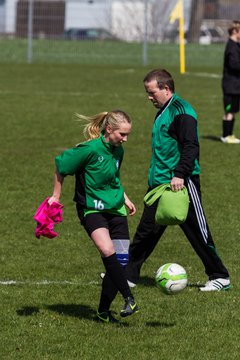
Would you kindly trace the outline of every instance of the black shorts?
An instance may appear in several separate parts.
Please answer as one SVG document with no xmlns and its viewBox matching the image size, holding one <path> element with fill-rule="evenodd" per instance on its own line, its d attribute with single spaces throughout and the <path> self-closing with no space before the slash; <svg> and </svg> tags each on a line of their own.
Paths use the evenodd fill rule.
<svg viewBox="0 0 240 360">
<path fill-rule="evenodd" d="M 235 113 L 239 112 L 240 100 L 240 94 L 224 94 L 223 101 L 224 105 L 224 109 L 225 113 Z"/>
<path fill-rule="evenodd" d="M 82 216 L 82 212 L 77 205 L 77 210 L 79 218 L 81 223 L 90 237 L 93 231 L 99 228 L 105 228 L 109 230 L 110 237 L 113 241 L 113 239 L 129 239 L 129 231 L 128 224 L 126 216 L 121 216 L 115 215 L 108 213 L 93 213 L 89 214 L 84 217 Z"/>
</svg>

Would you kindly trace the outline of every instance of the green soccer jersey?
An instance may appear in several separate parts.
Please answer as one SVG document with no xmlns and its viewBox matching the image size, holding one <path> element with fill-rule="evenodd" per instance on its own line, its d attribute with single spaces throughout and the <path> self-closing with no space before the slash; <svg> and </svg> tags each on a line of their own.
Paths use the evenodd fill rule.
<svg viewBox="0 0 240 360">
<path fill-rule="evenodd" d="M 56 166 L 60 174 L 64 176 L 69 175 L 76 175 L 76 184 L 74 200 L 80 204 L 86 213 L 98 211 L 104 211 L 118 213 L 121 215 L 126 215 L 126 211 L 124 205 L 124 191 L 120 181 L 120 175 L 119 171 L 123 156 L 124 151 L 122 146 L 115 147 L 105 141 L 104 137 L 102 134 L 99 138 L 81 143 L 76 147 L 66 150 L 55 159 Z"/>
<path fill-rule="evenodd" d="M 200 173 L 200 168 L 198 160 L 199 152 L 198 135 L 197 120 L 197 116 L 191 105 L 179 97 L 174 93 L 172 97 L 166 105 L 157 113 L 152 131 L 152 155 L 151 162 L 148 174 L 148 181 L 149 187 L 153 188 L 161 184 L 169 183 L 174 176 L 185 178 L 192 175 L 196 175 Z"/>
</svg>

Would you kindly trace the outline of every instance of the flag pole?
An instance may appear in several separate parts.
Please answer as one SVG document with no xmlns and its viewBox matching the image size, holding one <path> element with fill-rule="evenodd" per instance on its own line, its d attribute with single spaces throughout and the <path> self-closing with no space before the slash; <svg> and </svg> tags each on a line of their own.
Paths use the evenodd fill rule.
<svg viewBox="0 0 240 360">
<path fill-rule="evenodd" d="M 180 58 L 179 60 L 180 64 L 180 73 L 183 74 L 185 73 L 185 50 L 184 31 L 184 14 L 183 1 L 185 0 L 178 0 L 170 15 L 170 23 L 174 23 L 177 19 L 179 22 L 179 44 Z"/>
<path fill-rule="evenodd" d="M 185 73 L 185 49 L 184 32 L 184 22 L 183 5 L 183 0 L 179 0 L 182 2 L 182 10 L 181 14 L 179 18 L 179 36 L 180 54 L 180 73 L 183 74 Z"/>
</svg>

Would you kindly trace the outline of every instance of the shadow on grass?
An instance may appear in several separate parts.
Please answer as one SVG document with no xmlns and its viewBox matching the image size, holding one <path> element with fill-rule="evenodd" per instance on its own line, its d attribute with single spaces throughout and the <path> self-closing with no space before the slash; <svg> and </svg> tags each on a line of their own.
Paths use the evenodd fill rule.
<svg viewBox="0 0 240 360">
<path fill-rule="evenodd" d="M 86 305 L 68 304 L 57 304 L 53 305 L 45 305 L 44 307 L 48 310 L 52 311 L 64 316 L 71 316 L 76 317 L 82 319 L 86 319 L 100 323 L 96 316 L 96 311 L 90 307 Z M 26 306 L 16 311 L 19 316 L 32 316 L 39 313 L 39 307 L 34 307 Z M 168 328 L 173 327 L 177 324 L 175 323 L 164 323 L 157 321 L 150 321 L 145 323 L 146 326 L 149 327 Z M 129 323 L 120 321 L 120 322 L 116 324 L 111 324 L 120 327 L 129 327 Z"/>
<path fill-rule="evenodd" d="M 154 278 L 148 277 L 149 276 L 144 276 L 140 278 L 139 283 L 139 284 L 149 287 L 156 287 L 156 284 Z"/>
<path fill-rule="evenodd" d="M 198 288 L 203 287 L 206 285 L 203 283 L 201 283 L 197 282 L 199 283 L 189 283 L 188 282 L 187 287 L 194 288 Z"/>
<path fill-rule="evenodd" d="M 103 324 L 96 316 L 96 311 L 94 310 L 90 307 L 86 305 L 79 304 L 57 304 L 53 305 L 44 305 L 44 308 L 50 311 L 52 311 L 64 316 L 69 316 L 76 317 L 80 319 L 86 319 L 92 321 L 94 321 L 98 323 Z M 39 313 L 39 308 L 37 307 L 31 307 L 26 306 L 16 311 L 19 316 L 31 316 L 37 313 Z M 111 324 L 113 325 L 123 327 L 127 327 L 130 325 L 127 323 L 120 322 L 118 323 Z"/>
<path fill-rule="evenodd" d="M 141 277 L 139 281 L 139 286 L 140 284 L 147 287 L 156 287 L 155 279 L 147 276 L 143 276 L 145 277 Z M 204 287 L 205 285 L 205 283 L 199 283 L 201 282 L 193 283 L 188 282 L 187 287 L 192 288 L 197 288 Z"/>
<path fill-rule="evenodd" d="M 71 316 L 92 320 L 96 317 L 96 313 L 93 309 L 88 306 L 84 305 L 70 304 L 56 304 L 54 305 L 45 305 L 44 307 L 49 310 L 52 311 L 56 312 L 62 315 Z M 40 312 L 38 307 L 25 306 L 20 309 L 16 310 L 16 313 L 20 316 L 31 316 Z"/>
<path fill-rule="evenodd" d="M 206 140 L 208 140 L 220 142 L 221 141 L 219 136 L 209 135 L 204 135 L 206 136 L 202 136 L 199 138 Z"/>
<path fill-rule="evenodd" d="M 39 308 L 37 307 L 33 307 L 27 306 L 25 307 L 24 307 L 16 311 L 16 313 L 20 316 L 31 316 L 37 313 L 39 313 Z"/>
<path fill-rule="evenodd" d="M 87 305 L 79 304 L 56 304 L 54 305 L 45 305 L 45 306 L 48 310 L 56 312 L 60 314 L 61 315 L 70 316 L 87 319 L 91 320 L 95 320 L 96 318 L 96 311 Z"/>
<path fill-rule="evenodd" d="M 94 310 L 90 307 L 88 305 L 84 305 L 80 304 L 79 305 L 75 304 L 57 304 L 53 305 L 45 305 L 45 306 L 48 310 L 56 312 L 60 314 L 60 315 L 73 316 L 81 319 L 85 319 L 97 322 L 102 324 L 102 323 L 96 316 L 96 310 Z M 112 325 L 116 325 L 115 326 L 127 327 L 130 325 L 127 323 L 122 323 L 120 322 Z"/>
</svg>

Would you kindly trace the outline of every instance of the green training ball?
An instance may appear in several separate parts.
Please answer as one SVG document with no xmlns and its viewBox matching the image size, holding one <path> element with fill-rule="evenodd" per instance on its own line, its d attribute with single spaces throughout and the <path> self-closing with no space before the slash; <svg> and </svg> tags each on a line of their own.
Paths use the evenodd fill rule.
<svg viewBox="0 0 240 360">
<path fill-rule="evenodd" d="M 178 264 L 174 263 L 169 263 L 162 265 L 157 271 L 155 276 L 155 280 L 157 287 L 161 289 L 164 293 L 169 294 L 175 294 L 183 290 L 187 285 L 188 280 L 186 271 L 183 267 Z"/>
</svg>

